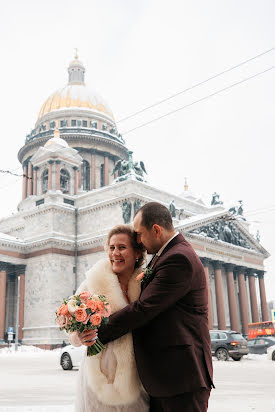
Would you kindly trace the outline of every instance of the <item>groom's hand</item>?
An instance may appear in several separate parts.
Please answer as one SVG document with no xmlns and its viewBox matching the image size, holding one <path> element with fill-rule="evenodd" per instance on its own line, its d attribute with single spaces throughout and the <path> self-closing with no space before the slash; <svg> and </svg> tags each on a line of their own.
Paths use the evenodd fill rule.
<svg viewBox="0 0 275 412">
<path fill-rule="evenodd" d="M 88 346 L 92 346 L 96 342 L 98 329 L 92 330 L 93 329 L 89 330 L 79 333 L 79 337 L 81 341 L 82 345 Z"/>
</svg>

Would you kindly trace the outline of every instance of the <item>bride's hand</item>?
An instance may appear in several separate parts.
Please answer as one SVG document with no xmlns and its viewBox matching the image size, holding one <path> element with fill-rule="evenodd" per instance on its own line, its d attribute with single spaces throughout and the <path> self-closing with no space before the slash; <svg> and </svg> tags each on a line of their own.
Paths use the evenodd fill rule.
<svg viewBox="0 0 275 412">
<path fill-rule="evenodd" d="M 81 341 L 82 345 L 88 346 L 92 346 L 96 341 L 97 337 L 97 329 L 93 330 L 93 329 L 89 330 L 88 330 L 81 333 L 78 333 L 80 341 Z"/>
</svg>

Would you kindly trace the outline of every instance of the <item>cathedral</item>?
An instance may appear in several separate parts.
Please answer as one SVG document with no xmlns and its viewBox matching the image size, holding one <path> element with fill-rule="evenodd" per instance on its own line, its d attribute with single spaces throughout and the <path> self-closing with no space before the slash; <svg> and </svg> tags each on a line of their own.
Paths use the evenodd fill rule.
<svg viewBox="0 0 275 412">
<path fill-rule="evenodd" d="M 134 214 L 139 207 L 150 201 L 157 201 L 170 208 L 175 228 L 191 243 L 204 265 L 209 290 L 209 329 L 232 329 L 247 335 L 248 323 L 269 320 L 264 279 L 264 260 L 270 255 L 249 231 L 249 226 L 243 215 L 241 204 L 228 210 L 224 207 L 217 194 L 213 195 L 211 205 L 207 205 L 190 191 L 186 182 L 182 195 L 177 195 L 159 190 L 147 183 L 147 174 L 144 164 L 135 160 L 118 130 L 111 110 L 103 98 L 85 84 L 85 68 L 76 54 L 68 69 L 68 82 L 66 86 L 51 94 L 42 106 L 35 125 L 18 154 L 18 158 L 22 166 L 22 198 L 16 214 L 0 219 L 0 345 L 7 342 L 9 331 L 15 331 L 18 324 L 18 342 L 50 349 L 62 344 L 66 338 L 55 323 L 55 312 L 64 297 L 72 295 L 85 276 L 85 272 L 99 259 L 105 255 L 104 246 L 107 233 L 115 224 L 132 222 Z"/>
</svg>

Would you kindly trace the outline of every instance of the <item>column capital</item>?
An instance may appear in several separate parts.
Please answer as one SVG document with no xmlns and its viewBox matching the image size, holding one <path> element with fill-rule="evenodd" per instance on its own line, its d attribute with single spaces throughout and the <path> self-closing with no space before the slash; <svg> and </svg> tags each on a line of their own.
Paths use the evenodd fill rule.
<svg viewBox="0 0 275 412">
<path fill-rule="evenodd" d="M 209 265 L 211 263 L 211 259 L 206 257 L 200 257 L 201 263 L 204 265 L 202 266 L 206 266 Z"/>
<path fill-rule="evenodd" d="M 216 260 L 215 260 L 210 263 L 212 263 L 215 270 L 219 269 L 223 269 L 222 268 L 224 264 L 224 262 Z"/>
<path fill-rule="evenodd" d="M 8 271 L 7 270 L 9 264 L 5 262 L 0 262 L 0 272 Z"/>
<path fill-rule="evenodd" d="M 234 272 L 238 275 L 242 274 L 245 275 L 246 269 L 245 267 L 241 266 L 235 266 Z"/>
<path fill-rule="evenodd" d="M 261 270 L 257 270 L 256 272 L 258 276 L 258 278 L 264 278 L 264 273 L 266 273 L 262 270 L 261 272 Z"/>
<path fill-rule="evenodd" d="M 55 161 L 57 165 L 58 164 L 61 164 L 61 159 L 60 161 L 59 159 Z"/>
<path fill-rule="evenodd" d="M 235 267 L 235 265 L 231 263 L 226 263 L 224 265 L 227 273 L 228 272 L 233 272 Z"/>
<path fill-rule="evenodd" d="M 255 277 L 255 271 L 256 273 L 255 269 L 249 268 L 248 267 L 245 271 L 245 273 L 246 275 L 251 277 Z"/>
<path fill-rule="evenodd" d="M 54 160 L 50 159 L 49 161 L 48 159 L 48 164 L 50 164 L 50 165 L 54 163 Z"/>
<path fill-rule="evenodd" d="M 77 166 L 73 166 L 73 170 L 76 171 L 78 171 L 79 168 Z"/>
<path fill-rule="evenodd" d="M 34 166 L 33 169 L 34 171 L 38 171 L 39 169 L 39 167 L 38 166 Z"/>
<path fill-rule="evenodd" d="M 19 275 L 25 275 L 25 273 L 26 265 L 16 265 L 15 270 L 16 270 L 16 274 Z"/>
</svg>

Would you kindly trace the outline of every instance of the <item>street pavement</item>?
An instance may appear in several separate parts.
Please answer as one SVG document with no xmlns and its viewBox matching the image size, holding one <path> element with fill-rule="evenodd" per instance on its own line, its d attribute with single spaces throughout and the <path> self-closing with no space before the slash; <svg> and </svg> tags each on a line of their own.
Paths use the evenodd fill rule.
<svg viewBox="0 0 275 412">
<path fill-rule="evenodd" d="M 75 394 L 75 387 L 78 370 L 63 371 L 59 364 L 59 352 L 42 351 L 44 352 L 20 354 L 20 353 L 0 356 L 0 412 L 73 412 L 73 406 Z M 216 388 L 211 393 L 208 412 L 275 412 L 275 363 L 266 359 L 266 355 L 250 355 L 239 362 L 230 361 L 226 362 L 214 361 L 214 380 Z"/>
</svg>

